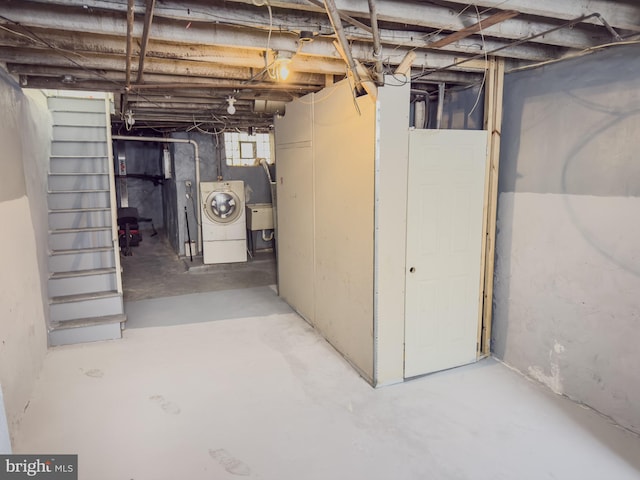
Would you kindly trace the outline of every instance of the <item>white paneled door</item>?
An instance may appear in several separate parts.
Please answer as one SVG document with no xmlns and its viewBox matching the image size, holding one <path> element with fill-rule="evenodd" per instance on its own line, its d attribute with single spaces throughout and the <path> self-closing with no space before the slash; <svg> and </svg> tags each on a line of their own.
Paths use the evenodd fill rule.
<svg viewBox="0 0 640 480">
<path fill-rule="evenodd" d="M 408 193 L 405 334 L 405 378 L 447 369 L 476 361 L 479 313 L 482 227 L 487 137 L 486 131 L 436 130 L 411 130 L 409 138 L 409 174 Z"/>
</svg>

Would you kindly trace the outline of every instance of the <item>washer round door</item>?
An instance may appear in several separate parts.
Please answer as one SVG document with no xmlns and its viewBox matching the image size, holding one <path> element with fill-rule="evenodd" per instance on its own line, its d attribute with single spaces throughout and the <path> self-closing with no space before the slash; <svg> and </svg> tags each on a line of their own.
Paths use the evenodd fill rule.
<svg viewBox="0 0 640 480">
<path fill-rule="evenodd" d="M 241 212 L 241 203 L 239 197 L 232 191 L 214 191 L 209 194 L 205 201 L 204 210 L 207 216 L 211 221 L 222 224 L 227 224 L 232 222 L 240 216 Z"/>
</svg>

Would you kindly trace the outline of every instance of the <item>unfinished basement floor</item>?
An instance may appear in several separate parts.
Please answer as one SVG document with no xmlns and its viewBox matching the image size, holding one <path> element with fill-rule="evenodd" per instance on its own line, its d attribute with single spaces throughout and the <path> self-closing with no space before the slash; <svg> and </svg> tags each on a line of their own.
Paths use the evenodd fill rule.
<svg viewBox="0 0 640 480">
<path fill-rule="evenodd" d="M 52 348 L 48 353 L 43 370 L 13 444 L 15 453 L 78 453 L 80 480 L 150 480 L 251 478 L 281 480 L 373 479 L 566 480 L 636 479 L 640 477 L 640 438 L 614 425 L 595 412 L 556 395 L 492 359 L 380 389 L 370 388 L 331 346 L 278 298 L 269 286 L 249 289 L 197 293 L 150 300 L 135 315 L 149 326 L 157 317 L 172 318 L 168 310 L 185 313 L 182 324 L 128 328 L 121 340 Z M 250 303 L 258 289 L 266 314 L 242 316 L 242 307 L 222 316 L 214 306 L 226 301 Z"/>
<path fill-rule="evenodd" d="M 249 256 L 247 262 L 229 264 L 203 265 L 202 256 L 178 257 L 161 229 L 156 236 L 147 230 L 142 232 L 142 242 L 136 247 L 132 248 L 132 256 L 120 256 L 123 272 L 124 302 L 133 302 L 151 298 L 166 297 L 194 293 L 246 288 L 271 285 L 276 283 L 276 265 L 274 251 L 259 251 L 253 258 Z"/>
</svg>

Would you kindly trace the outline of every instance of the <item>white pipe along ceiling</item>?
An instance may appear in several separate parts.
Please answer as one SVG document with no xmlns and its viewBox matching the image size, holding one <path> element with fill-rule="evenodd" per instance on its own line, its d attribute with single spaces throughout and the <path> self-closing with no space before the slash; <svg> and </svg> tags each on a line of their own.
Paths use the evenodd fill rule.
<svg viewBox="0 0 640 480">
<path fill-rule="evenodd" d="M 534 0 L 424 1 L 396 0 L 4 0 L 0 6 L 0 61 L 23 87 L 104 91 L 113 92 L 116 104 L 113 120 L 117 132 L 128 116 L 136 121 L 132 129 L 156 133 L 193 129 L 214 133 L 241 128 L 269 129 L 274 114 L 255 109 L 258 102 L 287 102 L 351 75 L 355 85 L 384 85 L 386 80 L 399 83 L 393 73 L 408 54 L 414 58 L 409 72 L 399 80 L 412 82 L 412 92 L 434 93 L 442 83 L 447 90 L 482 83 L 490 55 L 504 58 L 507 71 L 573 56 L 612 44 L 637 41 L 640 34 L 640 3 L 629 0 L 608 0 L 545 2 Z M 287 58 L 289 74 L 285 81 L 274 67 L 280 58 Z M 234 98 L 235 114 L 228 113 L 228 98 Z"/>
</svg>

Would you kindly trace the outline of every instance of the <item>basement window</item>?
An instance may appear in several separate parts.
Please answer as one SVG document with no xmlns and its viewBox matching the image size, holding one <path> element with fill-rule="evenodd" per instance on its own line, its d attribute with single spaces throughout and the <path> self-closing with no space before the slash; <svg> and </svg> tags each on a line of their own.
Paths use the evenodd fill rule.
<svg viewBox="0 0 640 480">
<path fill-rule="evenodd" d="M 230 166 L 256 166 L 260 165 L 260 160 L 264 158 L 269 164 L 273 164 L 271 153 L 271 136 L 267 133 L 257 133 L 251 136 L 247 133 L 235 132 L 224 132 L 224 138 L 226 163 Z"/>
</svg>

